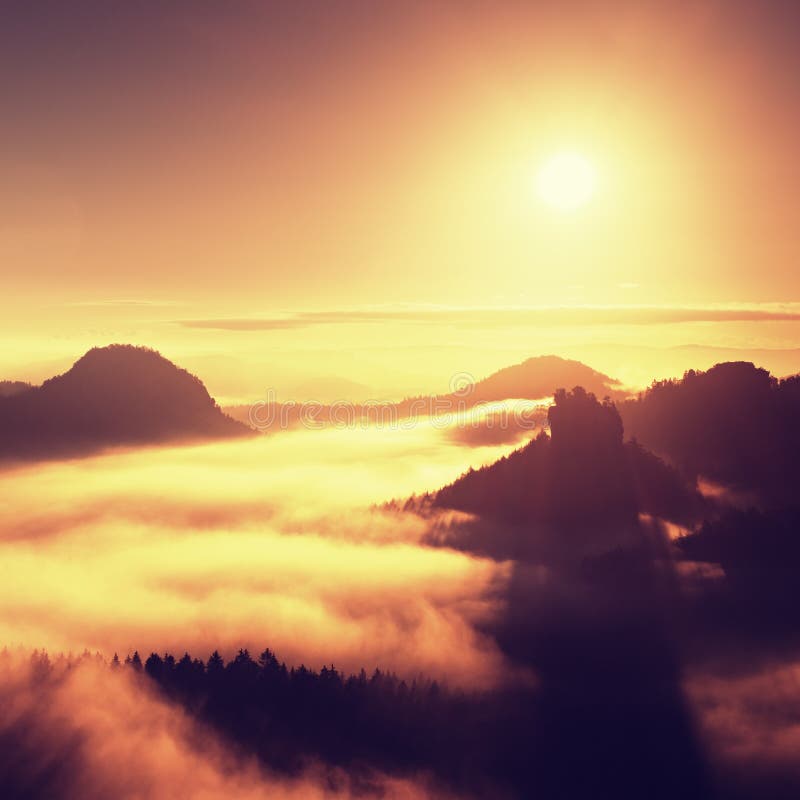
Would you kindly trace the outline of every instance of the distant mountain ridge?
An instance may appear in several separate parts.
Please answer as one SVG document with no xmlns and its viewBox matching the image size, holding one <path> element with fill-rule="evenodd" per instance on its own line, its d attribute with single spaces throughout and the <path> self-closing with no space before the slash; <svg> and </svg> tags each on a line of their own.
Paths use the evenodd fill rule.
<svg viewBox="0 0 800 800">
<path fill-rule="evenodd" d="M 552 396 L 557 389 L 581 386 L 587 391 L 601 398 L 608 396 L 614 399 L 625 395 L 618 380 L 595 370 L 579 361 L 568 359 L 553 355 L 530 357 L 521 363 L 500 369 L 486 378 L 476 382 L 469 396 L 475 403 L 515 398 L 536 399 Z"/>
<path fill-rule="evenodd" d="M 618 380 L 595 370 L 580 362 L 553 355 L 544 355 L 530 358 L 518 364 L 503 368 L 478 381 L 472 381 L 465 372 L 452 379 L 450 393 L 409 397 L 396 401 L 389 400 L 348 404 L 358 419 L 402 419 L 411 417 L 451 413 L 470 409 L 480 404 L 512 399 L 538 400 L 552 396 L 557 389 L 581 386 L 601 398 L 606 397 L 618 400 L 627 396 Z M 311 397 L 294 402 L 276 402 L 269 404 L 236 405 L 225 408 L 226 413 L 250 426 L 257 420 L 259 429 L 268 430 L 274 428 L 276 420 L 283 420 L 287 427 L 292 428 L 303 424 L 301 404 L 315 400 Z M 336 420 L 338 410 L 335 404 L 314 404 L 314 423 L 326 424 Z"/>
<path fill-rule="evenodd" d="M 47 380 L 40 386 L 31 386 L 0 397 L 0 459 L 7 460 L 81 455 L 108 447 L 221 438 L 249 435 L 248 429 L 222 412 L 199 379 L 149 348 L 117 344 L 90 350 L 66 372 Z"/>
</svg>

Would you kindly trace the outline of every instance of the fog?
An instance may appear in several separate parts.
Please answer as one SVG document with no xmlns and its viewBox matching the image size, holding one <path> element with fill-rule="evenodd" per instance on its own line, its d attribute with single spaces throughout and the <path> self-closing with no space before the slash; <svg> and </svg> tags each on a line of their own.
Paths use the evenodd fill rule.
<svg viewBox="0 0 800 800">
<path fill-rule="evenodd" d="M 508 448 L 484 447 L 474 450 L 451 443 L 446 432 L 422 424 L 405 430 L 300 430 L 244 442 L 111 453 L 90 459 L 27 466 L 5 472 L 0 490 L 0 551 L 5 575 L 0 587 L 0 636 L 5 643 L 57 651 L 97 650 L 106 655 L 169 650 L 199 654 L 271 647 L 290 663 L 317 667 L 332 662 L 345 670 L 388 668 L 407 674 L 448 675 L 450 682 L 486 687 L 508 679 L 511 672 L 494 643 L 476 630 L 495 615 L 510 565 L 420 545 L 427 528 L 420 518 L 370 508 L 387 500 L 438 487 L 458 476 L 467 466 L 491 461 Z"/>
<path fill-rule="evenodd" d="M 255 759 L 235 752 L 209 728 L 201 725 L 177 707 L 159 698 L 146 679 L 130 670 L 113 670 L 89 657 L 72 664 L 59 663 L 48 678 L 40 672 L 36 655 L 31 659 L 5 653 L 0 664 L 0 697 L 4 710 L 0 724 L 0 772 L 3 776 L 4 796 L 40 796 L 102 800 L 107 797 L 164 799 L 189 797 L 198 800 L 232 796 L 246 800 L 319 800 L 334 796 L 338 798 L 378 796 L 396 800 L 417 800 L 429 796 L 424 778 L 417 780 L 391 778 L 369 770 L 357 778 L 339 770 L 312 762 L 297 776 L 278 775 L 268 771 Z M 449 796 L 437 787 L 437 796 Z"/>
</svg>

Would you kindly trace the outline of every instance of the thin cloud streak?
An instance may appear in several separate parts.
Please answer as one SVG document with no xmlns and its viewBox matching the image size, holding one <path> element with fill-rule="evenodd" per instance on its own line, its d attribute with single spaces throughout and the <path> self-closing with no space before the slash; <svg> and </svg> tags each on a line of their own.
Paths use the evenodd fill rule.
<svg viewBox="0 0 800 800">
<path fill-rule="evenodd" d="M 283 317 L 253 317 L 177 320 L 176 324 L 186 328 L 237 331 L 261 331 L 293 329 L 321 325 L 372 324 L 386 322 L 453 324 L 471 324 L 489 327 L 523 325 L 571 326 L 580 325 L 640 325 L 673 324 L 692 322 L 767 322 L 771 321 L 800 322 L 800 311 L 794 309 L 794 303 L 787 306 L 691 307 L 623 306 L 589 306 L 534 308 L 456 308 L 385 310 L 345 310 L 329 312 L 299 312 Z"/>
</svg>

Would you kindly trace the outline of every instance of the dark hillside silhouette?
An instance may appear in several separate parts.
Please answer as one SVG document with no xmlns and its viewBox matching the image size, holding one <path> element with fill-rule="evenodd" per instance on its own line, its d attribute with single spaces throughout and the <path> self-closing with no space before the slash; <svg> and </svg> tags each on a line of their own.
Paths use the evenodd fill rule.
<svg viewBox="0 0 800 800">
<path fill-rule="evenodd" d="M 723 572 L 714 580 L 708 581 L 701 593 L 696 593 L 689 618 L 697 635 L 693 645 L 699 656 L 709 653 L 716 655 L 724 648 L 731 666 L 738 666 L 745 653 L 747 658 L 766 661 L 778 655 L 796 654 L 800 646 L 800 510 L 795 508 L 780 511 L 730 510 L 719 518 L 706 521 L 697 531 L 678 540 L 677 545 L 684 558 L 691 562 L 719 566 Z"/>
<path fill-rule="evenodd" d="M 672 626 L 680 604 L 667 535 L 659 521 L 642 518 L 642 514 L 683 521 L 696 520 L 705 506 L 693 484 L 635 442 L 625 442 L 622 420 L 615 406 L 579 388 L 558 391 L 549 410 L 551 437 L 543 434 L 524 448 L 486 468 L 470 472 L 432 497 L 432 507 L 466 511 L 475 516 L 471 521 L 445 523 L 431 535 L 430 542 L 516 561 L 506 596 L 506 615 L 489 629 L 508 656 L 532 668 L 540 682 L 537 698 L 538 717 L 530 747 L 540 761 L 538 789 L 544 797 L 709 797 L 709 790 L 701 753 L 682 688 L 680 647 Z"/>
<path fill-rule="evenodd" d="M 0 397 L 6 397 L 18 394 L 24 391 L 31 389 L 32 385 L 28 383 L 20 381 L 1 380 L 0 383 Z"/>
<path fill-rule="evenodd" d="M 0 459 L 48 458 L 83 454 L 114 445 L 139 445 L 172 441 L 186 441 L 249 435 L 247 428 L 223 414 L 199 379 L 169 361 L 153 350 L 125 345 L 91 349 L 65 373 L 45 381 L 42 385 L 0 398 Z"/>
<path fill-rule="evenodd" d="M 243 649 L 227 661 L 216 651 L 205 660 L 188 655 L 152 654 L 143 661 L 137 652 L 121 661 L 116 653 L 107 668 L 144 689 L 156 688 L 165 699 L 180 704 L 199 721 L 212 727 L 238 753 L 253 754 L 272 769 L 295 776 L 307 767 L 322 767 L 332 778 L 331 797 L 344 769 L 369 798 L 377 795 L 369 789 L 376 771 L 398 777 L 419 778 L 421 773 L 431 786 L 430 797 L 449 797 L 453 789 L 457 797 L 527 799 L 539 781 L 537 754 L 530 749 L 530 737 L 538 719 L 535 697 L 528 688 L 473 692 L 452 690 L 424 677 L 405 679 L 378 669 L 347 676 L 329 664 L 316 671 L 303 666 L 289 668 L 267 648 L 256 659 Z M 3 798 L 72 798 L 80 795 L 65 790 L 80 773 L 78 741 L 65 741 L 58 760 L 37 759 L 30 719 L 12 715 L 0 723 L 0 783 Z M 34 652 L 30 658 L 31 690 L 42 699 L 82 663 L 103 662 L 99 654 L 50 658 L 45 652 Z M 0 651 L 0 668 L 8 654 Z"/>
<path fill-rule="evenodd" d="M 468 397 L 472 403 L 487 402 L 512 398 L 536 399 L 545 398 L 553 394 L 561 386 L 581 386 L 588 392 L 604 397 L 624 396 L 617 380 L 597 371 L 578 361 L 551 355 L 530 358 L 521 363 L 504 368 L 481 380 L 476 381 Z"/>
<path fill-rule="evenodd" d="M 694 485 L 635 442 L 624 442 L 621 417 L 611 401 L 599 402 L 594 395 L 577 386 L 572 392 L 558 391 L 548 413 L 551 435 L 542 434 L 521 449 L 480 470 L 472 470 L 433 496 L 433 506 L 463 511 L 513 527 L 516 542 L 513 552 L 500 552 L 492 547 L 503 543 L 491 541 L 496 529 L 484 539 L 482 551 L 502 556 L 524 557 L 524 553 L 538 552 L 542 546 L 568 550 L 574 557 L 577 548 L 590 551 L 608 547 L 610 542 L 619 542 L 629 530 L 636 527 L 641 512 L 684 524 L 697 517 L 703 502 Z M 458 547 L 459 527 L 445 534 L 444 542 Z"/>
<path fill-rule="evenodd" d="M 683 669 L 706 676 L 754 675 L 794 663 L 800 650 L 800 583 L 799 444 L 800 378 L 777 380 L 750 364 L 721 364 L 706 373 L 688 372 L 683 380 L 658 383 L 636 401 L 621 404 L 621 413 L 580 389 L 558 393 L 549 414 L 551 432 L 492 465 L 469 473 L 434 495 L 408 502 L 406 509 L 424 513 L 448 508 L 470 513 L 469 520 L 431 514 L 435 525 L 428 542 L 515 561 L 502 620 L 487 627 L 509 657 L 532 667 L 540 681 L 538 712 L 542 733 L 533 745 L 544 766 L 539 775 L 544 796 L 649 796 L 742 797 L 761 796 L 797 796 L 798 780 L 778 764 L 750 772 L 747 764 L 736 765 L 736 778 L 708 769 L 683 692 Z M 757 496 L 760 508 L 732 511 L 725 501 L 702 498 L 694 486 L 700 475 Z M 794 709 L 764 709 L 765 723 L 778 730 L 798 719 Z M 672 541 L 658 518 L 687 526 L 688 533 Z M 638 439 L 624 441 L 630 423 Z"/>
<path fill-rule="evenodd" d="M 730 362 L 719 364 L 705 372 L 688 371 L 681 380 L 658 382 L 636 399 L 623 403 L 620 407 L 626 430 L 646 447 L 667 458 L 689 477 L 702 476 L 735 489 L 755 491 L 763 503 L 781 505 L 797 503 L 800 499 L 797 489 L 800 479 L 800 376 L 779 380 L 748 362 Z"/>
</svg>

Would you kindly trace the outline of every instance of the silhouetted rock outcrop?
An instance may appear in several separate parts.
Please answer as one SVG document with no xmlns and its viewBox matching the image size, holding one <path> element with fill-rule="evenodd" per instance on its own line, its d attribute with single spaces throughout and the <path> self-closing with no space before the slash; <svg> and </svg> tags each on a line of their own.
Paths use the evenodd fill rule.
<svg viewBox="0 0 800 800">
<path fill-rule="evenodd" d="M 521 449 L 480 470 L 472 470 L 435 494 L 433 506 L 458 510 L 516 527 L 515 537 L 528 539 L 530 544 L 548 538 L 579 555 L 592 547 L 593 537 L 601 550 L 619 542 L 608 539 L 609 534 L 622 535 L 637 523 L 639 514 L 643 513 L 682 523 L 694 518 L 703 503 L 693 484 L 683 479 L 675 470 L 634 442 L 624 442 L 622 421 L 616 407 L 609 401 L 599 402 L 594 395 L 577 386 L 572 392 L 558 391 L 548 413 L 551 435 L 542 434 Z M 494 542 L 486 541 L 480 550 L 491 553 Z M 520 557 L 525 549 L 513 548 L 513 556 Z"/>
<path fill-rule="evenodd" d="M 149 349 L 125 345 L 91 349 L 65 373 L 45 381 L 42 385 L 0 398 L 0 460 L 56 457 L 82 454 L 111 446 L 208 439 L 249 435 L 247 428 L 223 414 L 198 378 Z"/>
</svg>

